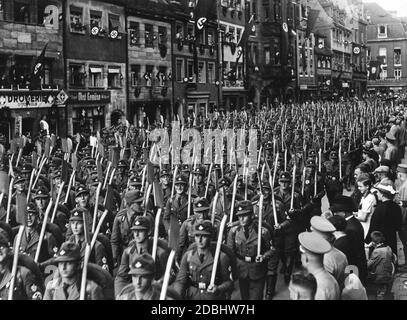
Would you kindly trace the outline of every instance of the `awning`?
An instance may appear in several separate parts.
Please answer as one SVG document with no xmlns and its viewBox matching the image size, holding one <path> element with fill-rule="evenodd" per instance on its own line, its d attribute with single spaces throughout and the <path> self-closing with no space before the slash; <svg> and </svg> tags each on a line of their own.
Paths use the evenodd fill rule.
<svg viewBox="0 0 407 320">
<path fill-rule="evenodd" d="M 118 68 L 109 68 L 108 70 L 108 74 L 109 73 L 119 74 L 120 73 L 120 69 Z"/>
<path fill-rule="evenodd" d="M 90 72 L 93 73 L 102 73 L 102 68 L 100 67 L 90 67 Z"/>
</svg>

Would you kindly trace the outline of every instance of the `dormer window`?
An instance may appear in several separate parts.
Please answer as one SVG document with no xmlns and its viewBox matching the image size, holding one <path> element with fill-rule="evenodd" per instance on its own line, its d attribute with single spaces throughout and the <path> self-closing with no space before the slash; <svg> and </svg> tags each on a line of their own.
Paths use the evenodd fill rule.
<svg viewBox="0 0 407 320">
<path fill-rule="evenodd" d="M 387 26 L 385 25 L 379 25 L 378 28 L 378 38 L 387 38 Z"/>
</svg>

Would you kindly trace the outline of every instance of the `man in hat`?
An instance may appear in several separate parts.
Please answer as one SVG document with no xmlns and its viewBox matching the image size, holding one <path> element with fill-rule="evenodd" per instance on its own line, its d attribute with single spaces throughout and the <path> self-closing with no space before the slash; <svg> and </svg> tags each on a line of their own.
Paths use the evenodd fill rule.
<svg viewBox="0 0 407 320">
<path fill-rule="evenodd" d="M 334 277 L 324 268 L 324 255 L 332 249 L 332 245 L 319 235 L 313 232 L 302 232 L 298 237 L 300 245 L 301 261 L 304 268 L 315 277 L 317 284 L 317 288 L 315 296 L 315 300 L 339 300 L 341 292 L 338 284 Z"/>
<path fill-rule="evenodd" d="M 233 197 L 231 189 L 230 191 L 231 183 L 230 178 L 224 177 L 219 180 L 218 185 L 218 192 L 219 192 L 216 204 L 214 203 L 215 199 L 212 199 L 211 208 L 211 210 L 213 210 L 213 206 L 216 206 L 215 209 L 216 216 L 220 219 L 226 214 L 230 214 L 230 213 Z M 236 195 L 236 197 L 235 201 L 240 200 L 238 199 L 242 200 L 242 196 Z"/>
<path fill-rule="evenodd" d="M 172 180 L 171 177 L 171 173 L 169 170 L 165 169 L 162 169 L 160 173 L 160 184 L 163 191 L 163 202 L 166 204 L 171 195 L 172 190 L 171 185 Z"/>
<path fill-rule="evenodd" d="M 116 300 L 159 300 L 160 296 L 160 292 L 157 287 L 153 285 L 155 274 L 155 269 L 156 265 L 154 259 L 148 253 L 144 253 L 140 255 L 135 255 L 131 257 L 131 262 L 130 267 L 129 276 L 131 276 L 132 282 L 124 287 L 117 295 Z"/>
<path fill-rule="evenodd" d="M 373 173 L 375 177 L 377 182 L 379 182 L 383 179 L 385 178 L 389 178 L 390 172 L 390 168 L 387 166 L 381 165 L 375 169 Z"/>
<path fill-rule="evenodd" d="M 398 203 L 401 208 L 402 220 L 402 226 L 399 232 L 399 236 L 402 243 L 403 247 L 404 256 L 407 257 L 407 164 L 399 164 L 397 168 L 398 178 L 399 182 L 399 186 L 397 189 L 398 192 L 395 199 L 395 202 Z M 404 268 L 407 268 L 407 263 L 405 263 Z"/>
<path fill-rule="evenodd" d="M 206 186 L 204 176 L 205 178 L 205 167 L 201 166 L 196 168 L 193 172 L 194 179 L 193 183 L 192 194 L 195 197 L 203 197 L 205 196 Z M 209 189 L 208 192 L 209 194 Z"/>
<path fill-rule="evenodd" d="M 241 225 L 232 227 L 229 231 L 227 239 L 227 244 L 233 251 L 237 258 L 238 274 L 241 298 L 245 300 L 249 299 L 254 300 L 259 300 L 263 299 L 263 294 L 267 271 L 267 262 L 272 255 L 272 251 L 270 245 L 271 236 L 268 230 L 263 227 L 261 237 L 262 243 L 262 247 L 260 251 L 260 255 L 257 254 L 258 232 L 257 223 L 254 222 L 254 217 L 253 206 L 251 202 L 247 200 L 239 201 L 237 205 L 236 215 Z"/>
<path fill-rule="evenodd" d="M 323 237 L 327 241 L 332 245 L 332 249 L 324 255 L 324 267 L 328 272 L 334 276 L 338 283 L 341 289 L 344 287 L 345 275 L 345 270 L 348 265 L 348 262 L 345 254 L 333 246 L 335 239 L 334 233 L 337 229 L 326 218 L 319 216 L 315 216 L 311 218 L 311 231 L 316 233 Z"/>
<path fill-rule="evenodd" d="M 331 212 L 335 215 L 337 215 L 346 219 L 346 225 L 345 232 L 349 237 L 353 246 L 350 256 L 347 256 L 348 262 L 351 265 L 357 265 L 359 273 L 359 277 L 362 282 L 365 280 L 367 273 L 366 255 L 364 245 L 364 231 L 362 226 L 359 220 L 354 216 L 353 211 L 355 211 L 355 206 L 352 198 L 345 196 L 337 196 L 334 200 L 330 208 Z"/>
<path fill-rule="evenodd" d="M 177 176 L 175 183 L 175 195 L 167 201 L 164 213 L 163 219 L 164 225 L 168 233 L 170 222 L 171 216 L 174 216 L 178 221 L 180 225 L 187 219 L 188 209 L 188 205 L 192 205 L 188 203 L 188 196 L 186 192 L 188 187 L 186 178 L 182 176 Z"/>
<path fill-rule="evenodd" d="M 326 172 L 325 181 L 325 186 L 328 199 L 329 203 L 331 204 L 334 198 L 339 195 L 343 194 L 343 188 L 342 181 L 340 181 L 338 155 L 337 151 L 334 150 L 329 153 L 329 160 L 323 163 Z"/>
<path fill-rule="evenodd" d="M 20 264 L 17 268 L 16 277 L 14 284 L 14 289 L 13 300 L 42 300 L 43 296 L 43 285 L 38 277 L 28 268 Z M 0 273 L 1 277 L 0 286 L 0 300 L 8 300 L 8 296 L 10 287 L 10 283 L 12 276 L 13 253 L 9 240 L 0 233 Z M 34 261 L 31 262 L 35 265 Z"/>
<path fill-rule="evenodd" d="M 127 187 L 128 177 L 128 165 L 126 160 L 120 160 L 117 166 L 117 170 L 114 177 L 112 182 L 115 185 L 119 192 L 121 192 Z"/>
<path fill-rule="evenodd" d="M 80 208 L 75 208 L 71 213 L 69 221 L 70 225 L 70 229 L 72 230 L 72 235 L 66 240 L 69 242 L 75 243 L 79 245 L 81 256 L 84 257 L 86 247 L 85 230 L 84 215 L 89 214 L 86 209 Z M 107 255 L 107 250 L 102 243 L 97 239 L 90 255 L 89 261 L 96 264 L 109 271 Z M 89 238 L 89 243 L 91 240 Z M 88 226 L 88 230 L 90 229 Z"/>
<path fill-rule="evenodd" d="M 400 206 L 393 201 L 397 192 L 394 188 L 391 182 L 382 181 L 374 186 L 373 192 L 376 192 L 379 202 L 372 215 L 369 231 L 365 241 L 367 244 L 371 242 L 370 236 L 373 231 L 378 231 L 382 232 L 388 244 L 396 255 L 398 254 L 397 247 L 397 232 L 401 232 L 403 223 L 402 220 L 402 214 Z"/>
<path fill-rule="evenodd" d="M 376 137 L 372 139 L 373 146 L 373 150 L 379 155 L 379 161 L 383 156 L 384 158 L 384 153 L 386 149 L 386 148 L 380 145 L 380 138 Z"/>
<path fill-rule="evenodd" d="M 80 247 L 78 244 L 70 242 L 64 242 L 62 245 L 54 261 L 58 268 L 58 277 L 52 280 L 47 284 L 44 296 L 44 300 L 79 300 L 80 296 L 81 274 L 82 274 L 81 263 L 81 254 Z M 102 288 L 92 280 L 86 280 L 85 300 L 103 300 L 104 298 Z"/>
<path fill-rule="evenodd" d="M 303 217 L 304 215 L 300 214 L 301 204 L 302 199 L 298 192 L 294 192 L 293 207 L 291 211 L 291 204 L 292 190 L 291 186 L 292 180 L 291 176 L 289 172 L 281 172 L 279 179 L 279 187 L 274 189 L 275 199 L 283 203 L 280 214 L 287 217 L 284 220 L 288 218 L 292 220 L 290 224 L 280 232 L 281 241 L 276 242 L 277 251 L 282 255 L 280 256 L 282 263 L 282 273 L 284 273 L 284 277 L 287 284 L 288 284 L 294 265 L 295 260 L 298 250 L 298 245 L 297 240 L 298 234 L 302 231 L 304 224 Z M 285 221 L 279 221 L 278 223 L 280 224 Z"/>
<path fill-rule="evenodd" d="M 26 216 L 26 226 L 25 231 L 21 240 L 19 251 L 24 253 L 34 258 L 38 247 L 41 229 L 41 223 L 38 210 L 35 204 L 29 203 L 25 212 Z M 42 243 L 39 257 L 37 262 L 42 262 L 54 256 L 58 249 L 57 242 L 55 238 L 50 232 L 46 232 Z"/>
<path fill-rule="evenodd" d="M 211 240 L 214 234 L 213 226 L 210 221 L 205 220 L 194 225 L 194 236 L 196 246 L 189 250 L 183 255 L 179 272 L 173 285 L 175 290 L 185 299 L 190 300 L 225 300 L 227 294 L 233 287 L 233 283 L 230 278 L 230 274 L 228 270 L 230 264 L 228 256 L 222 252 L 220 254 L 217 267 L 217 276 L 214 285 L 210 283 L 212 271 L 214 264 L 214 251 L 211 247 Z"/>
<path fill-rule="evenodd" d="M 399 152 L 396 143 L 396 137 L 390 132 L 386 133 L 387 148 L 384 154 L 384 158 L 390 161 L 390 163 L 391 169 L 395 171 L 398 163 L 399 161 Z"/>
<path fill-rule="evenodd" d="M 131 282 L 131 278 L 129 272 L 131 268 L 131 261 L 135 256 L 139 256 L 145 253 L 152 254 L 153 240 L 149 235 L 150 234 L 153 220 L 149 217 L 145 216 L 137 216 L 135 219 L 131 229 L 133 233 L 133 238 L 126 249 L 124 249 L 121 259 L 121 261 L 115 280 L 115 292 L 119 294 L 125 286 Z M 161 247 L 158 243 L 155 261 L 156 265 L 154 279 L 159 280 L 163 277 L 166 267 L 166 263 L 168 259 L 168 250 Z"/>
<path fill-rule="evenodd" d="M 141 205 L 141 203 L 143 200 L 143 196 L 140 192 L 132 190 L 126 192 L 125 197 L 126 208 L 122 210 L 118 213 L 114 219 L 112 232 L 111 239 L 112 250 L 115 266 L 118 266 L 120 261 L 123 250 L 128 247 L 129 244 L 132 239 L 133 234 L 131 230 L 131 227 L 136 216 L 142 214 L 143 212 Z"/>
</svg>

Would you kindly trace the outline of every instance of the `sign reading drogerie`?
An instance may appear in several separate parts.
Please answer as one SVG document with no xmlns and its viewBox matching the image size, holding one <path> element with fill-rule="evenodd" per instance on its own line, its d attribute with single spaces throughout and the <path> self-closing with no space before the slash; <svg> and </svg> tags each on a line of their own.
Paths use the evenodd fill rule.
<svg viewBox="0 0 407 320">
<path fill-rule="evenodd" d="M 0 92 L 0 108 L 5 107 L 9 107 L 10 109 L 29 108 L 48 108 L 52 106 L 56 98 L 57 92 L 22 92 L 10 91 L 12 92 Z"/>
<path fill-rule="evenodd" d="M 110 103 L 111 101 L 111 92 L 109 91 L 90 91 L 86 90 L 88 91 L 69 91 L 69 94 L 70 102 L 75 104 L 96 103 Z"/>
</svg>

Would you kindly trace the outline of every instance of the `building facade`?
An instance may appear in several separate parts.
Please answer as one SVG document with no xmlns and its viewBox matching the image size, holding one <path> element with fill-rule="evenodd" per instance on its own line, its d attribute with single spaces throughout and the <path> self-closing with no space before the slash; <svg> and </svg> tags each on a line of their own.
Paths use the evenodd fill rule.
<svg viewBox="0 0 407 320">
<path fill-rule="evenodd" d="M 367 55 L 369 65 L 368 76 L 368 90 L 378 90 L 384 93 L 393 92 L 405 91 L 407 84 L 407 33 L 406 24 L 399 18 L 388 12 L 378 5 L 374 3 L 366 3 L 367 18 L 370 22 L 367 28 L 367 41 L 369 48 Z"/>
<path fill-rule="evenodd" d="M 36 136 L 40 130 L 39 123 L 41 119 L 46 119 L 52 131 L 60 134 L 65 133 L 66 116 L 64 110 L 63 100 L 56 98 L 64 84 L 63 49 L 63 25 L 59 18 L 62 11 L 62 2 L 41 0 L 27 1 L 1 0 L 0 5 L 0 132 L 10 139 L 16 136 L 30 132 L 32 136 Z M 38 58 L 44 51 L 43 70 L 40 79 L 35 88 L 31 88 L 32 74 Z"/>
<path fill-rule="evenodd" d="M 67 0 L 65 4 L 65 49 L 66 82 L 68 97 L 68 133 L 75 133 L 80 130 L 89 132 L 100 130 L 104 127 L 110 125 L 110 115 L 113 110 L 119 109 L 126 113 L 127 99 L 127 89 L 126 58 L 127 54 L 124 4 L 119 1 Z"/>
</svg>

